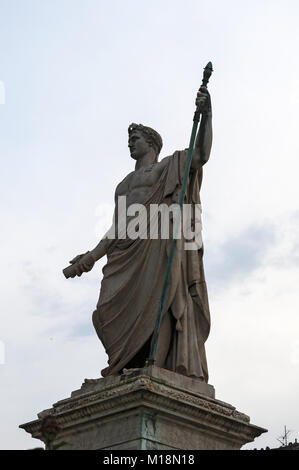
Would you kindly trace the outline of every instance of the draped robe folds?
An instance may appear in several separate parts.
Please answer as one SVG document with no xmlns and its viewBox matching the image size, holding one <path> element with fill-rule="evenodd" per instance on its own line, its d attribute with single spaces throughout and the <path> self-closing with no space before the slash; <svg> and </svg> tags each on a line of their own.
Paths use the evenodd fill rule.
<svg viewBox="0 0 299 470">
<path fill-rule="evenodd" d="M 119 373 L 141 349 L 152 336 L 157 316 L 171 240 L 172 239 L 116 239 L 107 254 L 107 263 L 104 267 L 99 301 L 93 316 L 93 322 L 98 335 L 108 354 L 108 367 L 102 370 L 102 376 L 106 376 Z M 173 260 L 166 304 L 162 316 L 171 315 L 173 328 L 170 335 L 159 337 L 159 341 L 169 341 L 168 353 L 164 363 L 158 366 L 189 376 L 197 377 L 208 382 L 208 371 L 204 344 L 209 334 L 210 322 L 208 299 L 202 260 L 203 249 L 189 251 L 184 249 L 185 239 L 182 237 L 176 241 L 175 255 Z M 187 155 L 187 150 L 175 152 L 172 156 L 166 157 L 168 161 L 158 181 L 153 185 L 151 193 L 144 205 L 148 213 L 148 224 L 150 219 L 149 214 L 150 204 L 165 204 L 170 205 L 178 201 L 178 195 L 181 187 Z M 200 204 L 200 189 L 202 177 L 202 168 L 196 171 L 191 170 L 184 202 L 190 204 Z"/>
</svg>

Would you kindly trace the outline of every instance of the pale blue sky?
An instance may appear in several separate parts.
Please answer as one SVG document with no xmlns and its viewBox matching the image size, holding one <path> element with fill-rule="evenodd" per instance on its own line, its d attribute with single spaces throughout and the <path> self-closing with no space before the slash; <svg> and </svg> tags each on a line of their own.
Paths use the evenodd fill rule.
<svg viewBox="0 0 299 470">
<path fill-rule="evenodd" d="M 295 0 L 227 0 L 153 0 L 149 1 L 121 0 L 0 0 L 0 80 L 5 83 L 6 101 L 0 108 L 0 202 L 2 222 L 0 237 L 4 260 L 1 279 L 1 315 L 0 338 L 6 346 L 6 363 L 0 366 L 2 417 L 0 424 L 6 432 L 0 447 L 8 449 L 33 447 L 36 443 L 16 426 L 35 417 L 36 413 L 70 394 L 87 377 L 97 377 L 107 361 L 91 325 L 91 315 L 98 298 L 101 275 L 99 267 L 82 278 L 66 281 L 60 271 L 72 257 L 96 245 L 97 207 L 112 204 L 115 186 L 134 166 L 127 149 L 127 127 L 132 122 L 141 122 L 157 129 L 163 136 L 162 157 L 188 145 L 196 93 L 201 81 L 202 69 L 210 59 L 215 70 L 209 85 L 213 103 L 214 143 L 210 161 L 205 169 L 202 193 L 205 260 L 213 327 L 207 347 L 211 383 L 215 386 L 217 397 L 232 404 L 251 416 L 253 423 L 268 428 L 269 433 L 254 443 L 255 447 L 274 446 L 285 424 L 299 437 L 297 404 L 299 359 L 298 307 L 298 213 L 299 209 L 298 162 L 299 149 L 298 130 L 299 87 L 298 30 L 299 3 Z"/>
</svg>

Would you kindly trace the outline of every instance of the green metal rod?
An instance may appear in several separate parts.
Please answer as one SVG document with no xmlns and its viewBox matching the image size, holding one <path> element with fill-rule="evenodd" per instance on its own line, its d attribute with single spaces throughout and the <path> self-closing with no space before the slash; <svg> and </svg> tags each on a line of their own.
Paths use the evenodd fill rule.
<svg viewBox="0 0 299 470">
<path fill-rule="evenodd" d="M 151 342 L 150 355 L 146 362 L 147 366 L 155 364 L 155 358 L 157 346 L 159 332 L 161 324 L 163 311 L 165 306 L 166 298 L 168 291 L 171 270 L 176 244 L 176 240 L 181 221 L 182 207 L 184 199 L 191 166 L 194 144 L 199 122 L 199 113 L 195 111 L 192 130 L 190 140 L 187 157 L 179 200 L 180 217 L 175 217 L 175 224 L 173 236 L 171 243 L 169 255 L 165 273 L 157 318 L 154 331 Z M 212 72 L 212 65 L 210 61 L 205 68 L 202 86 L 206 86 L 209 80 L 209 78 Z"/>
<path fill-rule="evenodd" d="M 176 243 L 176 238 L 172 238 L 170 249 L 167 265 L 163 284 L 162 291 L 157 318 L 153 335 L 151 343 L 151 347 L 150 354 L 148 361 L 148 365 L 152 365 L 155 361 L 155 357 L 157 346 L 157 341 L 161 323 L 162 319 L 162 315 L 164 308 L 166 299 L 166 295 L 168 292 L 169 281 Z M 181 210 L 186 190 L 187 182 L 191 165 L 194 143 L 198 126 L 198 121 L 194 121 L 192 131 L 185 170 L 184 175 L 179 201 L 180 211 L 180 217 L 176 217 L 175 220 L 174 234 L 177 234 L 178 229 L 180 225 L 181 217 Z"/>
</svg>

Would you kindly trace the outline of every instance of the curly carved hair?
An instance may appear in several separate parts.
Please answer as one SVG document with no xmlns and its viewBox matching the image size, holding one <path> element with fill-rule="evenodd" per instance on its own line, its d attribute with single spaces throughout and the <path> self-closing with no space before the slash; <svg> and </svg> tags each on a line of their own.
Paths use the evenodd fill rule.
<svg viewBox="0 0 299 470">
<path fill-rule="evenodd" d="M 154 148 L 155 151 L 157 156 L 157 158 L 159 154 L 163 145 L 163 142 L 161 137 L 159 133 L 153 129 L 149 127 L 139 124 L 132 123 L 129 127 L 128 130 L 129 137 L 135 130 L 140 131 L 143 135 L 147 143 Z"/>
</svg>

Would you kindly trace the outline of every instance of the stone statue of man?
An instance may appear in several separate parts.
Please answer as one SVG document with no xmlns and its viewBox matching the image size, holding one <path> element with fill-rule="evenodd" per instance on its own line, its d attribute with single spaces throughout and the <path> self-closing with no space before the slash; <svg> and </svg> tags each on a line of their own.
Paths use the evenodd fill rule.
<svg viewBox="0 0 299 470">
<path fill-rule="evenodd" d="M 89 272 L 100 258 L 107 255 L 107 263 L 104 267 L 99 300 L 93 315 L 93 323 L 99 338 L 103 344 L 108 355 L 108 367 L 102 370 L 102 376 L 120 374 L 125 369 L 143 367 L 149 355 L 150 346 L 158 311 L 171 240 L 162 239 L 118 237 L 114 240 L 105 236 L 95 248 L 83 255 L 79 255 L 71 261 L 72 265 L 67 268 L 68 277 L 81 276 L 83 272 Z M 159 334 L 156 353 L 156 365 L 178 373 L 208 381 L 208 373 L 205 349 L 205 342 L 208 336 L 210 327 L 210 319 L 207 292 L 202 261 L 203 251 L 202 245 L 198 250 L 184 250 L 183 240 L 177 240 L 174 258 L 171 271 L 170 282 Z M 158 162 L 158 158 L 162 145 L 161 136 L 154 130 L 146 126 L 133 124 L 129 128 L 129 147 L 131 157 L 136 161 L 135 170 L 128 174 L 117 187 L 115 193 L 115 202 L 121 196 L 126 196 L 127 207 L 133 204 L 143 204 L 147 211 L 152 204 L 165 204 L 169 206 L 178 201 L 187 157 L 187 150 L 176 152 Z M 185 199 L 184 203 L 199 204 L 203 165 L 208 161 L 212 143 L 212 117 L 210 96 L 208 90 L 202 86 L 197 95 L 196 101 L 197 109 L 201 116 L 201 120 L 195 143 Z M 114 220 L 117 227 L 120 218 L 116 209 Z"/>
</svg>

